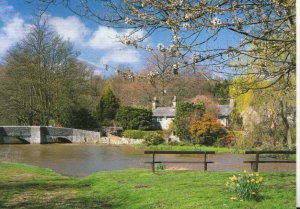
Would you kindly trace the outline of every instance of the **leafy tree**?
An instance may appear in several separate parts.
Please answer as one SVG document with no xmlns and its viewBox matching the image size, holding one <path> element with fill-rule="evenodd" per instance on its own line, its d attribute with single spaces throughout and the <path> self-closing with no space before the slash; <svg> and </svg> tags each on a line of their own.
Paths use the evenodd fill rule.
<svg viewBox="0 0 300 209">
<path fill-rule="evenodd" d="M 11 118 L 10 124 L 31 125 L 49 125 L 49 120 L 62 120 L 69 106 L 75 104 L 81 104 L 82 99 L 81 95 L 87 86 L 87 78 L 93 72 L 86 68 L 82 68 L 80 64 L 77 60 L 78 52 L 74 51 L 72 44 L 67 41 L 63 41 L 63 39 L 49 27 L 46 20 L 42 18 L 38 18 L 25 38 L 19 42 L 10 50 L 5 58 L 5 71 L 1 83 L 0 90 L 5 102 L 1 107 Z"/>
<path fill-rule="evenodd" d="M 119 100 L 114 94 L 110 85 L 107 85 L 103 90 L 101 96 L 100 101 L 96 109 L 97 118 L 99 123 L 103 126 L 104 125 L 112 125 L 115 118 L 118 110 L 119 108 Z"/>
<path fill-rule="evenodd" d="M 95 130 L 93 129 L 97 128 L 97 123 L 95 118 L 91 113 L 90 111 L 84 108 L 73 107 L 70 107 L 68 111 L 67 118 L 66 116 L 67 119 L 63 125 L 62 123 L 63 126 L 73 128 L 88 130 Z"/>
<path fill-rule="evenodd" d="M 203 103 L 195 104 L 187 102 L 178 102 L 176 106 L 176 116 L 174 120 L 174 123 L 176 127 L 176 135 L 182 139 L 186 140 L 190 140 L 190 135 L 189 131 L 190 125 L 191 120 L 196 119 L 202 117 L 205 111 L 205 108 Z"/>
<path fill-rule="evenodd" d="M 219 80 L 221 81 L 216 81 L 216 82 L 213 89 L 213 94 L 216 99 L 217 99 L 220 104 L 228 104 L 229 102 L 229 84 L 228 80 Z"/>
<path fill-rule="evenodd" d="M 211 96 L 207 95 L 198 95 L 192 99 L 191 101 L 195 104 L 203 103 L 205 108 L 205 114 L 206 114 L 212 117 L 217 118 L 219 113 L 219 110 L 218 105 Z"/>
<path fill-rule="evenodd" d="M 127 106 L 121 106 L 117 113 L 116 119 L 119 124 L 124 128 L 122 129 L 141 130 L 149 130 L 153 129 L 152 124 L 152 111 L 150 110 L 145 109 L 141 108 L 135 108 Z"/>
<path fill-rule="evenodd" d="M 190 130 L 191 136 L 195 143 L 198 143 L 206 145 L 212 145 L 216 142 L 218 138 L 222 138 L 226 136 L 227 132 L 225 128 L 218 120 L 207 115 L 205 115 L 200 119 L 196 120 L 192 120 Z"/>
</svg>

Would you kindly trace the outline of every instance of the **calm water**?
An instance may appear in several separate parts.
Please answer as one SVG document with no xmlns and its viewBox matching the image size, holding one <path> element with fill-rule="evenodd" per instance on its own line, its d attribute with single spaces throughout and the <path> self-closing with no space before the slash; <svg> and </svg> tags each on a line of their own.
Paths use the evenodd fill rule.
<svg viewBox="0 0 300 209">
<path fill-rule="evenodd" d="M 150 168 L 152 165 L 143 163 L 146 161 L 151 161 L 151 156 L 143 154 L 143 149 L 137 147 L 125 146 L 99 145 L 65 144 L 58 144 L 36 145 L 29 144 L 27 145 L 21 144 L 23 145 L 0 145 L 0 161 L 25 163 L 42 167 L 50 168 L 62 174 L 74 176 L 85 176 L 98 171 L 106 171 L 119 170 L 129 168 Z M 229 154 L 219 154 L 215 155 L 209 155 L 207 159 L 216 162 L 208 165 L 208 170 L 239 171 L 247 170 L 250 171 L 250 165 L 242 163 L 245 160 L 254 159 L 254 156 Z M 296 165 L 294 164 L 259 164 L 259 171 L 296 171 Z M 155 158 L 158 159 L 193 161 L 198 160 L 203 156 L 172 155 L 161 155 Z M 203 164 L 194 164 L 168 164 L 167 169 L 180 169 L 203 170 Z"/>
</svg>

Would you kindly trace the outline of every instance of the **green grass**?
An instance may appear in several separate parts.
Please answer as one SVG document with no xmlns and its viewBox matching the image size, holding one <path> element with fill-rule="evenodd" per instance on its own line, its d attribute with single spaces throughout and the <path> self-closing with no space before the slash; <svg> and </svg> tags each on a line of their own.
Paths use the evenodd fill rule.
<svg viewBox="0 0 300 209">
<path fill-rule="evenodd" d="M 60 175 L 48 169 L 40 168 L 22 164 L 0 163 L 0 208 L 126 208 L 130 209 L 139 208 L 175 208 L 177 209 L 186 208 L 280 208 L 284 209 L 291 208 L 295 208 L 296 186 L 296 180 L 295 173 L 261 173 L 265 178 L 265 182 L 262 190 L 263 200 L 259 202 L 251 201 L 234 201 L 229 199 L 234 195 L 225 185 L 229 177 L 237 173 L 227 172 L 173 171 L 160 171 L 156 174 L 152 174 L 150 170 L 140 169 L 133 169 L 110 172 L 99 172 L 84 178 L 75 178 Z"/>
<path fill-rule="evenodd" d="M 144 148 L 148 150 L 171 150 L 182 151 L 193 150 L 210 151 L 214 151 L 217 153 L 236 153 L 234 154 L 244 153 L 244 150 L 232 147 L 221 147 L 209 146 L 188 144 L 184 145 L 175 145 L 162 144 L 158 145 L 150 146 L 140 145 L 136 145 L 134 146 L 139 146 Z"/>
</svg>

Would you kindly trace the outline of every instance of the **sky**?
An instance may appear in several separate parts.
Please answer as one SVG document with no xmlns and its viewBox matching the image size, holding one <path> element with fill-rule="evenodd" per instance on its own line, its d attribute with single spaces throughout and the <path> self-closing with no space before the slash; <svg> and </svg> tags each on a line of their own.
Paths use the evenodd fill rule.
<svg viewBox="0 0 300 209">
<path fill-rule="evenodd" d="M 105 64 L 115 67 L 122 65 L 130 66 L 135 71 L 143 70 L 148 57 L 147 52 L 125 46 L 119 42 L 117 37 L 127 33 L 130 31 L 124 29 L 122 30 L 103 26 L 84 18 L 77 16 L 62 5 L 51 5 L 46 12 L 49 23 L 56 32 L 66 40 L 69 40 L 74 43 L 74 49 L 80 52 L 79 59 L 93 65 L 96 69 L 96 73 L 105 76 L 111 75 L 111 72 L 105 70 Z M 28 4 L 28 0 L 0 0 L 0 63 L 4 63 L 4 58 L 8 50 L 12 47 L 19 41 L 23 39 L 28 31 L 30 25 L 33 21 L 39 7 L 37 1 L 31 0 L 33 2 Z M 151 45 L 154 47 L 160 42 L 164 43 L 168 45 L 169 40 L 165 34 L 157 34 L 146 40 L 147 44 Z M 229 44 L 228 41 L 220 39 L 216 44 Z"/>
</svg>

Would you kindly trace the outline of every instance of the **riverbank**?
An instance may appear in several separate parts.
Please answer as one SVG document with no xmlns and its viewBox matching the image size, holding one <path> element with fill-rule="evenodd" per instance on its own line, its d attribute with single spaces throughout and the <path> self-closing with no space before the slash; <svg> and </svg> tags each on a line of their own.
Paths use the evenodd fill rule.
<svg viewBox="0 0 300 209">
<path fill-rule="evenodd" d="M 165 150 L 184 151 L 196 150 L 207 151 L 214 151 L 217 153 L 223 154 L 227 153 L 234 154 L 242 154 L 246 151 L 241 149 L 233 147 L 224 147 L 206 146 L 201 145 L 195 144 L 197 145 L 189 144 L 172 145 L 166 144 L 162 144 L 158 145 L 148 146 L 142 144 L 139 144 L 135 145 L 130 145 L 132 146 L 141 147 L 148 150 Z"/>
<path fill-rule="evenodd" d="M 286 208 L 295 208 L 296 190 L 296 178 L 295 173 L 261 173 L 265 177 L 265 181 L 262 191 L 264 200 L 260 202 L 250 201 L 234 201 L 230 199 L 234 194 L 228 191 L 228 189 L 225 185 L 228 178 L 237 172 L 219 172 L 179 171 L 160 171 L 156 174 L 152 174 L 150 170 L 140 169 L 132 169 L 110 172 L 98 172 L 84 178 L 77 178 L 64 176 L 47 169 L 22 164 L 0 163 L 0 208 Z"/>
</svg>

